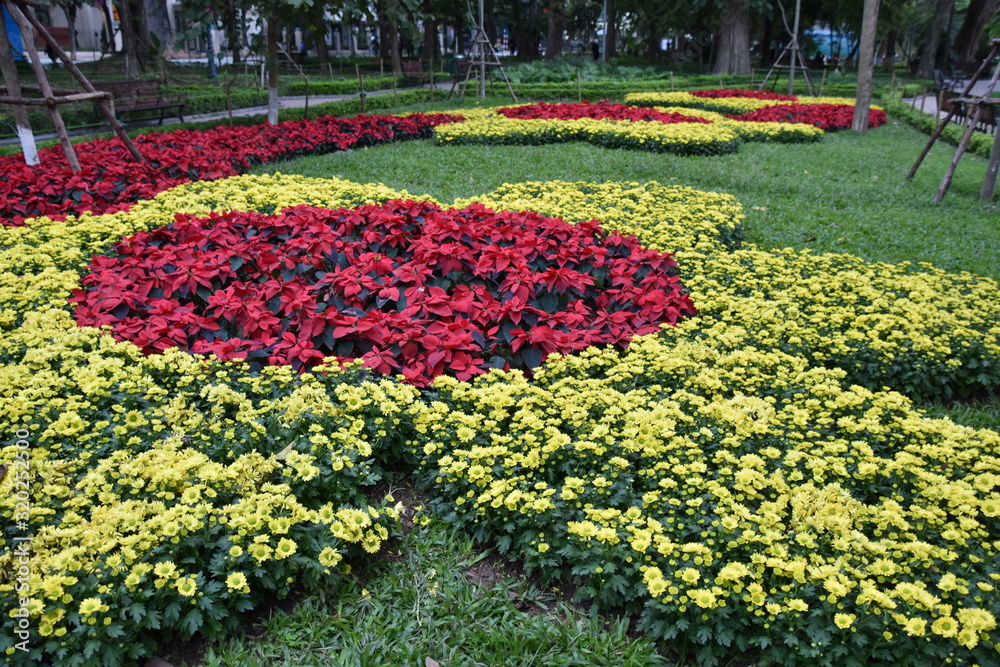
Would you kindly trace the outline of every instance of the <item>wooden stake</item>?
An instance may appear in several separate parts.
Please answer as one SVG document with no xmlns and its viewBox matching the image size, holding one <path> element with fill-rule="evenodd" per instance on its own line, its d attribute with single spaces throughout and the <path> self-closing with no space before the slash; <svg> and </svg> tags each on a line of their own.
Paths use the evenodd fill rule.
<svg viewBox="0 0 1000 667">
<path fill-rule="evenodd" d="M 997 131 L 995 126 L 994 131 L 994 139 L 982 189 L 980 195 L 980 201 L 989 202 L 993 200 L 1000 171 L 1000 131 Z"/>
<path fill-rule="evenodd" d="M 669 72 L 670 84 L 670 92 L 674 92 L 675 89 L 674 84 L 674 76 L 672 71 Z"/>
<path fill-rule="evenodd" d="M 395 108 L 398 106 L 397 91 L 397 79 L 395 69 L 392 74 L 393 103 L 393 107 Z"/>
<path fill-rule="evenodd" d="M 920 105 L 920 113 L 924 113 L 927 94 L 927 90 L 926 86 L 922 88 L 921 100 Z"/>
<path fill-rule="evenodd" d="M 359 81 L 360 97 L 361 105 L 361 113 L 366 113 L 366 96 L 364 88 L 364 80 L 363 76 L 360 72 L 358 64 L 356 62 L 355 67 L 356 71 L 356 75 Z"/>
<path fill-rule="evenodd" d="M 722 72 L 719 72 L 719 82 L 720 88 L 724 88 L 723 77 L 723 76 Z"/>
<path fill-rule="evenodd" d="M 304 112 L 304 117 L 307 121 L 309 118 L 309 80 L 305 78 L 305 89 Z"/>
<path fill-rule="evenodd" d="M 980 119 L 983 109 L 982 105 L 977 104 L 976 109 L 970 120 L 969 124 L 966 128 L 955 154 L 938 190 L 933 197 L 933 203 L 940 203 L 950 187 L 954 174 L 961 157 L 966 150 L 974 130 Z"/>
<path fill-rule="evenodd" d="M 577 82 L 578 84 L 578 101 L 582 103 L 582 71 L 578 70 Z"/>
</svg>

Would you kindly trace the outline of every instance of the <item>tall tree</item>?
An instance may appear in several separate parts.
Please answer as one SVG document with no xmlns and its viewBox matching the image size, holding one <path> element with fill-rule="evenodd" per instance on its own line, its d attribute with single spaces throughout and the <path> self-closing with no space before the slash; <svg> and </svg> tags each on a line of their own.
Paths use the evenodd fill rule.
<svg viewBox="0 0 1000 667">
<path fill-rule="evenodd" d="M 858 60 L 858 78 L 855 108 L 852 124 L 852 130 L 856 133 L 862 135 L 867 134 L 869 122 L 869 113 L 872 95 L 876 33 L 879 4 L 879 0 L 864 0 L 864 9 Z"/>
<path fill-rule="evenodd" d="M 565 22 L 565 0 L 549 0 L 546 7 L 545 12 L 547 23 L 545 61 L 551 61 L 562 53 L 564 24 Z"/>
<path fill-rule="evenodd" d="M 725 6 L 720 14 L 718 26 L 716 30 L 715 59 L 713 69 L 715 73 L 748 75 L 751 71 L 750 54 L 750 7 L 749 0 L 726 0 Z"/>
<path fill-rule="evenodd" d="M 962 23 L 955 37 L 956 57 L 958 62 L 975 62 L 978 58 L 978 53 L 986 27 L 1000 8 L 1000 0 L 970 0 Z"/>
<path fill-rule="evenodd" d="M 927 28 L 927 32 L 916 75 L 923 78 L 933 78 L 934 70 L 938 63 L 938 53 L 943 32 L 955 0 L 936 0 L 934 13 Z"/>
</svg>

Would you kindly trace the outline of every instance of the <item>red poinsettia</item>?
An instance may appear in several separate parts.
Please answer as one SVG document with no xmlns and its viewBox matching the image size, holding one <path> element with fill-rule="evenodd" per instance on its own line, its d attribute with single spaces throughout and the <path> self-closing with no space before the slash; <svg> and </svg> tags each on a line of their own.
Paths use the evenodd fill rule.
<svg viewBox="0 0 1000 667">
<path fill-rule="evenodd" d="M 515 107 L 498 108 L 497 112 L 507 117 L 515 119 L 545 119 L 572 120 L 584 118 L 603 120 L 654 121 L 664 123 L 711 123 L 711 121 L 702 118 L 675 113 L 664 113 L 653 109 L 608 102 L 607 100 L 596 103 L 586 101 L 578 103 L 549 103 L 543 102 Z"/>
<path fill-rule="evenodd" d="M 767 91 L 757 91 L 738 89 L 710 89 L 706 90 L 689 91 L 691 95 L 704 98 L 744 98 L 764 100 L 796 101 L 798 98 L 791 95 L 785 95 Z"/>
<path fill-rule="evenodd" d="M 759 122 L 802 123 L 818 126 L 825 131 L 833 131 L 851 128 L 855 107 L 851 105 L 821 104 L 792 104 L 770 106 L 756 111 L 739 115 L 726 116 L 740 121 Z M 869 112 L 869 127 L 878 127 L 887 121 L 885 111 L 872 108 Z"/>
<path fill-rule="evenodd" d="M 123 209 L 139 199 L 151 198 L 164 190 L 192 180 L 213 180 L 243 173 L 254 165 L 306 154 L 329 152 L 412 138 L 429 138 L 433 126 L 462 120 L 461 116 L 442 114 L 415 114 L 405 117 L 364 115 L 342 119 L 331 117 L 246 127 L 219 127 L 206 131 L 184 130 L 144 135 L 136 139 L 137 148 L 150 160 L 148 165 L 135 164 L 119 139 L 100 139 L 76 145 L 81 171 L 75 174 L 68 168 L 60 145 L 40 151 L 41 165 L 31 167 L 24 165 L 20 156 L 0 156 L 0 219 L 6 225 L 20 225 L 25 218 L 43 215 L 52 217 L 89 211 L 100 213 Z"/>
<path fill-rule="evenodd" d="M 111 326 L 119 339 L 131 340 L 148 353 L 159 353 L 171 347 L 259 364 L 289 364 L 297 368 L 308 368 L 326 357 L 361 360 L 381 373 L 402 375 L 421 386 L 443 372 L 464 380 L 493 367 L 531 369 L 552 353 L 566 353 L 593 345 L 625 345 L 636 335 L 655 331 L 661 323 L 673 324 L 696 311 L 677 277 L 676 263 L 670 255 L 642 248 L 635 238 L 606 233 L 595 220 L 574 225 L 534 213 L 494 212 L 480 205 L 448 210 L 426 202 L 394 201 L 384 205 L 335 210 L 298 206 L 276 215 L 236 212 L 197 217 L 179 214 L 171 226 L 137 234 L 116 245 L 111 256 L 96 257 L 72 300 L 79 325 Z"/>
</svg>

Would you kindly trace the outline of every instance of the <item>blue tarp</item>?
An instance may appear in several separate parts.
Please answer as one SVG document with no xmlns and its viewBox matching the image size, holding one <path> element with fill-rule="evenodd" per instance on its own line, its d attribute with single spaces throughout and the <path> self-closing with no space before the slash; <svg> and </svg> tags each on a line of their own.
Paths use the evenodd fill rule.
<svg viewBox="0 0 1000 667">
<path fill-rule="evenodd" d="M 15 60 L 19 61 L 24 59 L 23 54 L 24 49 L 21 32 L 13 18 L 8 12 L 5 6 L 3 8 L 3 16 L 8 37 L 11 44 L 12 51 Z"/>
</svg>

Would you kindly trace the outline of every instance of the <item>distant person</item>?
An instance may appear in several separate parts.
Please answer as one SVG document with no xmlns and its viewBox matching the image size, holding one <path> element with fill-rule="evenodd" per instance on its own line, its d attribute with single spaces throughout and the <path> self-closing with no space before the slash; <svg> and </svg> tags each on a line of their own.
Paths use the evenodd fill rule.
<svg viewBox="0 0 1000 667">
<path fill-rule="evenodd" d="M 597 61 L 601 58 L 601 53 L 600 48 L 596 40 L 591 42 L 591 49 L 593 60 Z"/>
</svg>

